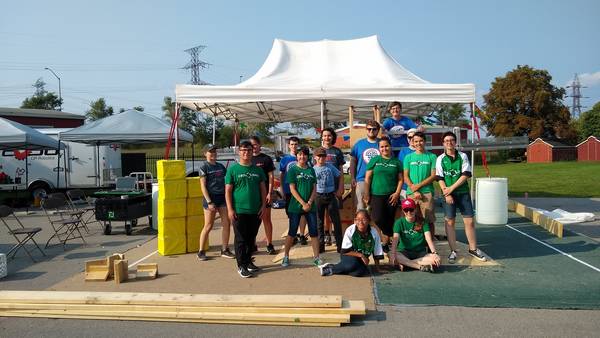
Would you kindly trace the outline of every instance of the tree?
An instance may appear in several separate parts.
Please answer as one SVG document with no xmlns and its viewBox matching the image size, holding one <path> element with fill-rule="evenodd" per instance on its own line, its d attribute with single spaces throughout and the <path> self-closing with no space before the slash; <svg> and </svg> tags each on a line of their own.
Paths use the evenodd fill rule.
<svg viewBox="0 0 600 338">
<path fill-rule="evenodd" d="M 197 126 L 197 113 L 185 107 L 181 107 L 179 113 L 180 115 L 178 123 L 178 127 L 191 133 L 193 133 Z M 173 118 L 175 111 L 175 104 L 171 97 L 164 97 L 162 109 L 164 113 L 163 118 L 172 123 Z"/>
<path fill-rule="evenodd" d="M 582 114 L 579 120 L 579 127 L 580 129 L 579 140 L 582 141 L 593 135 L 593 136 L 600 137 L 600 101 L 592 107 L 592 109 L 587 111 Z"/>
<path fill-rule="evenodd" d="M 497 77 L 493 83 L 489 92 L 484 96 L 486 115 L 482 121 L 490 134 L 501 137 L 522 136 L 527 135 L 532 140 L 539 137 L 553 139 L 559 138 L 570 143 L 575 133 L 570 122 L 570 115 L 568 109 L 561 101 L 565 94 L 565 90 L 551 85 L 552 78 L 548 71 L 535 69 L 526 65 L 520 66 L 509 72 L 503 77 Z"/>
<path fill-rule="evenodd" d="M 113 107 L 106 105 L 104 98 L 99 98 L 99 99 L 90 103 L 90 109 L 86 111 L 85 115 L 89 120 L 94 121 L 109 116 L 113 115 L 114 113 Z"/>
<path fill-rule="evenodd" d="M 464 104 L 456 103 L 451 104 L 443 104 L 438 107 L 433 113 L 433 117 L 441 123 L 442 125 L 451 127 L 468 125 L 470 122 L 465 116 L 465 108 Z"/>
<path fill-rule="evenodd" d="M 132 108 L 131 109 L 141 112 L 143 112 L 145 108 L 142 106 L 136 106 Z M 127 110 L 128 109 L 122 108 L 120 108 L 119 111 L 119 113 L 121 113 Z"/>
<path fill-rule="evenodd" d="M 21 108 L 39 109 L 52 110 L 57 110 L 61 106 L 62 100 L 54 93 L 45 91 L 45 87 L 46 83 L 41 79 L 43 78 L 38 78 L 32 86 L 36 89 L 33 96 L 25 99 L 22 103 Z"/>
</svg>

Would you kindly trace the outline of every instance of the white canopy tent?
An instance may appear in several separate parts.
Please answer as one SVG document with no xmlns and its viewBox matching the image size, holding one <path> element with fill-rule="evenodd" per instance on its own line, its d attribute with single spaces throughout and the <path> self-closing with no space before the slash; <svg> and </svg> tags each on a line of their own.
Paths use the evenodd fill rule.
<svg viewBox="0 0 600 338">
<path fill-rule="evenodd" d="M 42 149 L 46 148 L 53 149 L 63 149 L 65 146 L 58 141 L 32 128 L 8 119 L 0 118 L 0 150 L 8 149 L 12 150 L 27 149 Z"/>
<path fill-rule="evenodd" d="M 230 86 L 176 85 L 176 102 L 190 109 L 208 111 L 215 115 L 242 122 L 308 122 L 343 121 L 348 118 L 348 106 L 371 106 L 375 104 L 384 105 L 391 101 L 403 102 L 405 112 L 418 113 L 427 103 L 475 103 L 475 84 L 434 84 L 419 78 L 397 62 L 384 50 L 376 36 L 357 39 L 338 41 L 326 40 L 307 42 L 297 42 L 275 39 L 270 53 L 259 71 L 245 82 Z"/>
</svg>

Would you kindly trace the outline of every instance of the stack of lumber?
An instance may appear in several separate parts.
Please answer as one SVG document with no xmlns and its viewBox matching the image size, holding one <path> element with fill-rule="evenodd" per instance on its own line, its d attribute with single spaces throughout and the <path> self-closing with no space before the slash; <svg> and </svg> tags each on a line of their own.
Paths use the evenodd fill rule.
<svg viewBox="0 0 600 338">
<path fill-rule="evenodd" d="M 152 293 L 87 292 L 52 291 L 0 291 L 0 316 L 117 320 L 162 321 L 233 324 L 316 326 L 339 326 L 343 323 L 349 323 L 352 315 L 364 315 L 366 311 L 364 302 L 343 300 L 341 296 L 293 295 L 218 295 L 196 294 Z"/>
<path fill-rule="evenodd" d="M 157 162 L 157 174 L 159 190 L 158 195 L 158 210 L 157 214 L 158 234 L 158 252 L 162 255 L 173 255 L 186 253 L 186 217 L 187 195 L 187 183 L 185 175 L 185 162 L 180 160 L 161 160 Z"/>
</svg>

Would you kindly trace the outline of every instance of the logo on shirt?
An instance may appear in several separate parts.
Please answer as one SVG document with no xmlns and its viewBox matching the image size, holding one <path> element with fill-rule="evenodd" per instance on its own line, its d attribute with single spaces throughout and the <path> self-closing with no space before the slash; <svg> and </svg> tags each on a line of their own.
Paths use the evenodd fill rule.
<svg viewBox="0 0 600 338">
<path fill-rule="evenodd" d="M 367 148 L 362 154 L 362 158 L 364 162 L 368 164 L 372 158 L 376 157 L 376 156 L 380 155 L 380 153 L 378 149 L 374 148 Z"/>
<path fill-rule="evenodd" d="M 454 177 L 459 176 L 461 172 L 459 170 L 455 169 L 447 169 L 449 170 L 444 170 L 444 175 L 447 176 Z"/>
<path fill-rule="evenodd" d="M 397 125 L 393 127 L 389 129 L 390 130 L 386 133 L 391 137 L 394 138 L 398 138 L 405 134 L 405 131 L 404 127 L 400 125 Z"/>
<path fill-rule="evenodd" d="M 397 166 L 396 164 L 392 163 L 386 163 L 378 162 L 380 163 L 376 163 L 375 166 L 383 167 L 387 168 L 391 167 L 392 168 L 396 168 Z"/>
<path fill-rule="evenodd" d="M 260 177 L 261 176 L 255 173 L 248 172 L 246 173 L 239 174 L 238 173 L 237 178 L 242 179 L 251 179 Z"/>
<path fill-rule="evenodd" d="M 300 173 L 298 174 L 297 174 L 296 178 L 299 179 L 309 180 L 315 177 L 312 176 L 312 175 L 304 173 Z"/>
<path fill-rule="evenodd" d="M 431 163 L 429 161 L 412 161 L 411 160 L 410 165 L 415 166 L 426 166 L 424 165 L 429 166 Z"/>
</svg>

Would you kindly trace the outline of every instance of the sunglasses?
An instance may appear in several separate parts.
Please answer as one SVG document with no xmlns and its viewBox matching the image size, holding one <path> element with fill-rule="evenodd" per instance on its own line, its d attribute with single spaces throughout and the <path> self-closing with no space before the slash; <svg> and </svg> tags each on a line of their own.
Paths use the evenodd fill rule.
<svg viewBox="0 0 600 338">
<path fill-rule="evenodd" d="M 379 130 L 379 128 L 366 128 L 367 131 L 375 131 Z"/>
<path fill-rule="evenodd" d="M 408 209 L 403 209 L 404 212 L 414 212 L 415 209 L 411 208 L 406 208 Z"/>
</svg>

